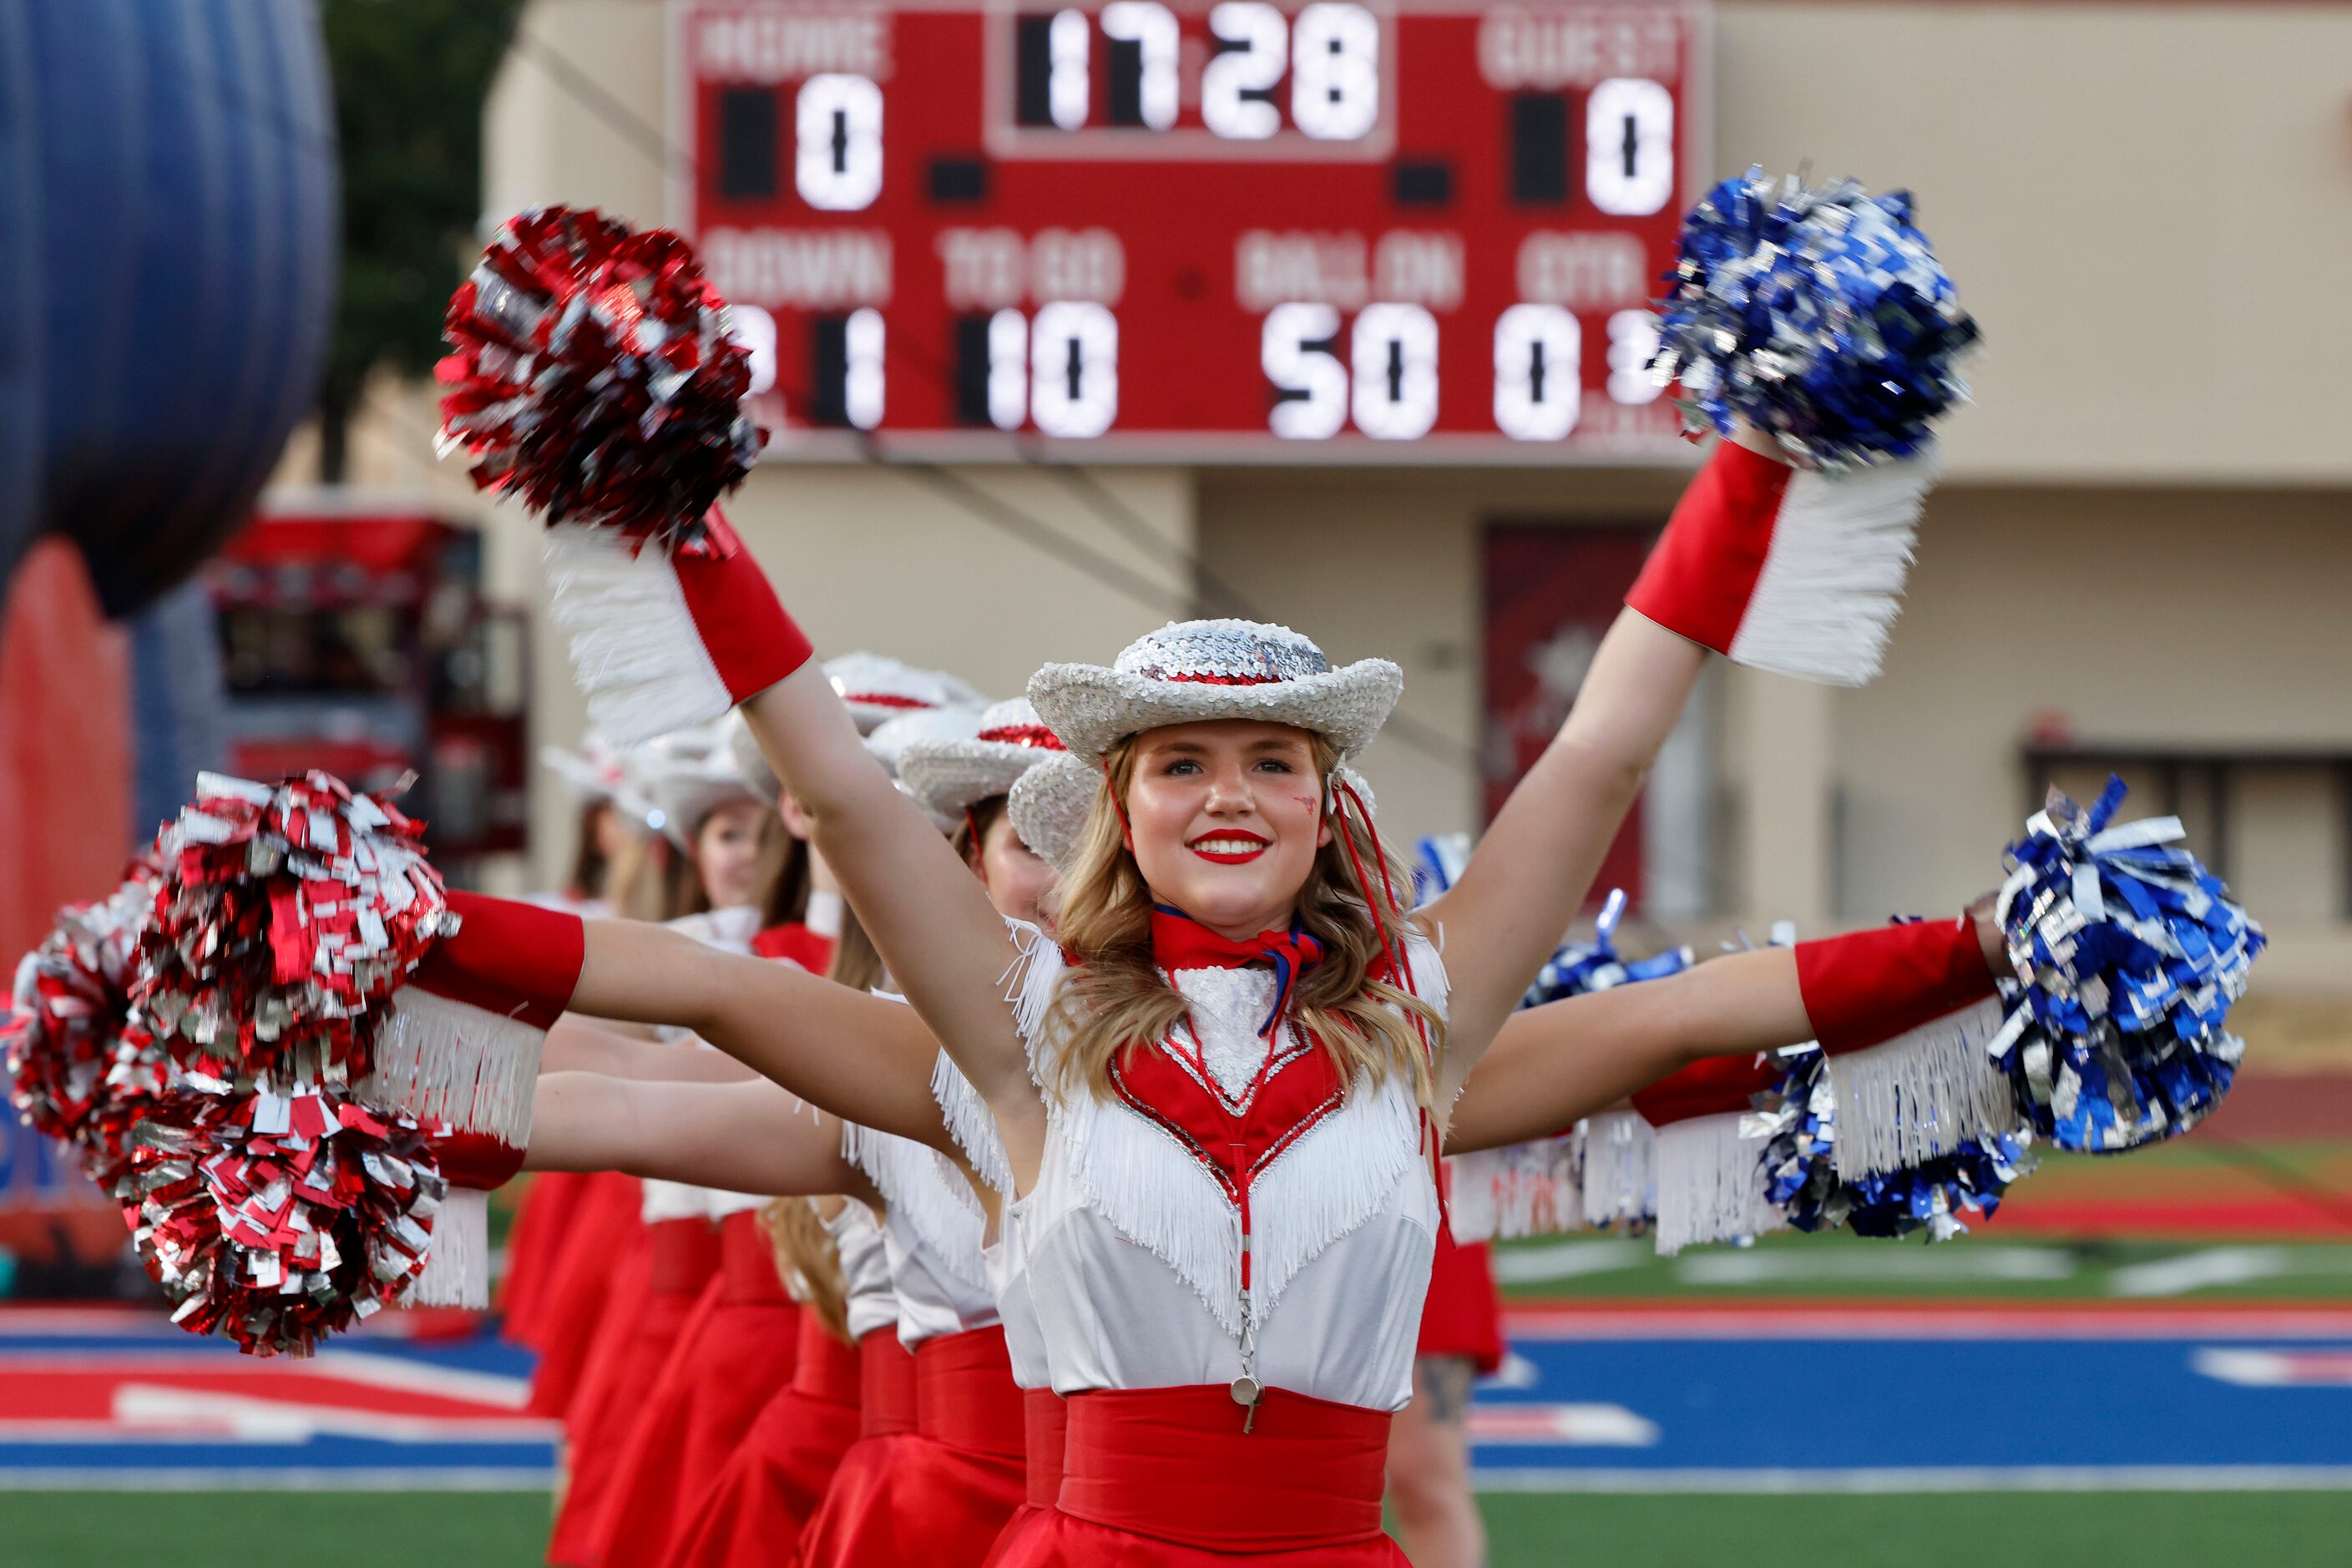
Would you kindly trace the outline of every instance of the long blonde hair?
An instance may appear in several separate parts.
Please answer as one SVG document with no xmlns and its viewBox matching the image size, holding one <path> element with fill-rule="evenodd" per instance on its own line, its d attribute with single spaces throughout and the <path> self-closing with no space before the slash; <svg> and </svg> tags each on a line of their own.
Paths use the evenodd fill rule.
<svg viewBox="0 0 2352 1568">
<path fill-rule="evenodd" d="M 804 1290 L 803 1304 L 815 1312 L 829 1332 L 845 1343 L 851 1342 L 846 1321 L 846 1288 L 836 1246 L 810 1199 L 800 1197 L 775 1198 L 757 1213 L 770 1237 L 780 1273 L 788 1279 L 797 1278 Z"/>
<path fill-rule="evenodd" d="M 1399 984 L 1372 975 L 1383 957 L 1382 930 L 1392 943 L 1404 941 L 1412 876 L 1400 862 L 1381 857 L 1368 826 L 1327 786 L 1333 840 L 1318 850 L 1297 898 L 1297 922 L 1323 944 L 1325 959 L 1300 977 L 1292 993 L 1289 1018 L 1329 1055 L 1350 1091 L 1361 1072 L 1376 1084 L 1401 1073 L 1425 1108 L 1433 1100 L 1432 1058 L 1443 1048 L 1444 1020 L 1434 1008 Z M 1186 999 L 1163 981 L 1153 959 L 1150 932 L 1152 898 L 1127 842 L 1121 807 L 1134 775 L 1137 740 L 1130 736 L 1113 746 L 1106 756 L 1109 789 L 1097 793 L 1075 859 L 1055 893 L 1057 941 L 1073 960 L 1048 1016 L 1048 1028 L 1059 1034 L 1052 1089 L 1066 1096 L 1083 1092 L 1108 1099 L 1115 1059 L 1163 1039 L 1188 1010 Z M 1309 734 L 1318 780 L 1330 781 L 1339 755 L 1322 735 Z"/>
</svg>

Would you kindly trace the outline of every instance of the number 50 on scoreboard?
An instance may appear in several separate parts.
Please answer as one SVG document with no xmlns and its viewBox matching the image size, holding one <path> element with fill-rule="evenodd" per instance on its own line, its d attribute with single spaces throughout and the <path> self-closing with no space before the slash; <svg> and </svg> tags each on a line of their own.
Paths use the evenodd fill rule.
<svg viewBox="0 0 2352 1568">
<path fill-rule="evenodd" d="M 834 455 L 857 431 L 939 454 L 982 457 L 1019 437 L 1084 445 L 1071 454 L 1109 460 L 1642 460 L 1678 453 L 1675 416 L 1644 368 L 1656 339 L 1649 306 L 1671 261 L 1682 206 L 1707 182 L 1706 12 L 1694 0 L 1487 5 L 1424 0 L 1139 0 L 882 5 L 790 0 L 673 0 L 674 98 L 693 169 L 674 186 L 672 220 L 698 237 L 715 283 L 735 304 L 779 455 Z"/>
</svg>

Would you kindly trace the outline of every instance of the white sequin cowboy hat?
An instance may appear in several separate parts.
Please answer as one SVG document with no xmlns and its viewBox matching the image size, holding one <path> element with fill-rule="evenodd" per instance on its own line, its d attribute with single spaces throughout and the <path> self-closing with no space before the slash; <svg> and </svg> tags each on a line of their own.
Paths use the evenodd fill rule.
<svg viewBox="0 0 2352 1568">
<path fill-rule="evenodd" d="M 1014 698 L 991 705 L 980 714 L 977 731 L 971 735 L 919 741 L 908 746 L 899 759 L 899 777 L 904 787 L 933 817 L 959 818 L 979 803 L 1009 794 L 1018 780 L 1045 759 L 1064 754 L 1066 749 L 1026 698 Z"/>
<path fill-rule="evenodd" d="M 1110 667 L 1049 663 L 1030 679 L 1028 694 L 1038 712 L 1073 753 L 1096 763 L 1120 739 L 1160 727 L 1217 720 L 1251 720 L 1292 726 L 1323 735 L 1346 757 L 1352 757 L 1373 739 L 1402 695 L 1402 671 L 1393 662 L 1371 658 L 1335 669 L 1317 644 L 1289 627 L 1234 618 L 1171 623 L 1132 642 Z"/>
<path fill-rule="evenodd" d="M 761 798 L 743 778 L 719 724 L 711 724 L 674 731 L 631 751 L 626 761 L 629 776 L 650 800 L 661 820 L 653 824 L 682 847 L 691 847 L 694 832 L 712 812 L 740 800 L 774 808 L 773 797 Z"/>
<path fill-rule="evenodd" d="M 961 811 L 946 812 L 937 809 L 908 785 L 903 772 L 908 753 L 917 747 L 968 742 L 980 732 L 984 710 L 977 704 L 955 704 L 907 713 L 880 725 L 866 737 L 866 750 L 878 760 L 900 790 L 923 808 L 926 816 L 943 832 L 950 832 L 961 818 Z"/>
<path fill-rule="evenodd" d="M 891 658 L 856 651 L 824 661 L 824 673 L 848 709 L 861 733 L 868 735 L 894 718 L 940 708 L 982 706 L 985 700 L 978 690 L 958 678 L 941 671 L 917 668 Z"/>
</svg>

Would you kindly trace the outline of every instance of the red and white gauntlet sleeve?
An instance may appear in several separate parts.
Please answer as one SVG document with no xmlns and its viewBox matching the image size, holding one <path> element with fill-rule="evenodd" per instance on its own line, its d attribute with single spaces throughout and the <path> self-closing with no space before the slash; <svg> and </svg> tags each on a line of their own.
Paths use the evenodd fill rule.
<svg viewBox="0 0 2352 1568">
<path fill-rule="evenodd" d="M 1746 666 L 1833 685 L 1859 686 L 1876 677 L 1906 577 L 1921 505 L 1937 472 L 1934 455 L 1862 468 L 1832 480 L 1723 440 L 1687 489 L 1625 602 L 1651 620 Z"/>
<path fill-rule="evenodd" d="M 1846 1177 L 1904 1168 L 1952 1150 L 1961 1139 L 2013 1131 L 2022 1125 L 2011 1085 L 1985 1048 L 2001 1024 L 2002 1008 L 1971 917 L 1902 924 L 1796 944 L 1799 982 L 1806 1012 L 1825 1053 L 1837 1107 L 1836 1169 Z"/>
<path fill-rule="evenodd" d="M 1794 953 L 1806 1015 L 1828 1059 L 1837 1108 L 1835 1154 L 1842 1174 L 1893 1171 L 1951 1151 L 1961 1138 L 2013 1130 L 2020 1122 L 2008 1083 L 1984 1051 L 2001 1019 L 1996 987 L 1969 919 L 1897 925 L 1796 944 Z M 1633 1107 L 1654 1130 L 1658 1250 L 1784 1229 L 1786 1219 L 1764 1196 L 1757 1142 L 1741 1136 L 1741 1121 L 1781 1079 L 1785 1066 L 1772 1056 L 1709 1058 L 1633 1095 Z"/>
<path fill-rule="evenodd" d="M 453 890 L 448 907 L 461 918 L 459 931 L 437 941 L 395 998 L 376 1040 L 375 1068 L 362 1091 L 367 1098 L 447 1129 L 432 1142 L 452 1189 L 436 1222 L 426 1266 L 406 1295 L 411 1305 L 487 1306 L 490 1281 L 487 1194 L 516 1174 L 529 1143 L 541 1049 L 545 1033 L 562 1013 L 580 980 L 585 930 L 577 915 Z"/>
<path fill-rule="evenodd" d="M 545 552 L 551 589 L 551 618 L 563 635 L 592 720 L 618 746 L 718 719 L 735 705 L 788 676 L 812 655 L 811 643 L 784 610 L 756 561 L 715 510 L 706 520 L 703 537 L 668 552 L 651 543 L 637 549 L 615 531 L 564 524 L 549 529 Z"/>
<path fill-rule="evenodd" d="M 1782 1068 L 1769 1056 L 1740 1055 L 1708 1058 L 1676 1072 L 1633 1096 L 1633 1107 L 1654 1131 L 1654 1149 L 1657 1251 L 1669 1257 L 1688 1245 L 1757 1236 L 1788 1226 L 1784 1215 L 1767 1200 L 1759 1163 L 1759 1144 L 1741 1137 L 1741 1121 L 1755 1107 L 1756 1098 L 1775 1087 Z"/>
</svg>

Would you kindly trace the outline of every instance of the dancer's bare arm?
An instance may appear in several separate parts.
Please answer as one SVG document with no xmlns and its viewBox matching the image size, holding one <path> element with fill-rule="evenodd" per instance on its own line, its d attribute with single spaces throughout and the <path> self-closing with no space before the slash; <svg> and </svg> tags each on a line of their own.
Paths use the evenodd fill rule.
<svg viewBox="0 0 2352 1568">
<path fill-rule="evenodd" d="M 1758 950 L 1715 959 L 1675 975 L 1561 1000 L 1512 1015 L 1469 1078 L 1449 1120 L 1447 1152 L 1463 1152 L 1551 1135 L 1704 1058 L 1745 1055 L 1803 1043 L 1817 1036 L 1800 985 L 1797 951 L 1786 947 Z M 1986 900 L 1972 910 L 1978 946 L 1990 976 L 2008 972 L 2001 932 Z"/>
<path fill-rule="evenodd" d="M 538 1082 L 526 1170 L 609 1171 L 736 1192 L 783 1195 L 866 1192 L 866 1177 L 841 1156 L 842 1127 L 837 1118 L 815 1111 L 774 1084 L 760 1080 L 731 1084 L 633 1081 L 581 1072 L 544 1074 Z"/>
<path fill-rule="evenodd" d="M 814 976 L 794 966 L 727 952 L 666 928 L 636 922 L 601 920 L 585 921 L 583 963 L 571 1005 L 595 1016 L 682 1026 L 795 1096 L 852 1121 L 940 1147 L 951 1146 L 929 1086 L 940 1047 L 920 1018 L 905 1005 Z"/>
<path fill-rule="evenodd" d="M 844 706 L 818 666 L 813 661 L 743 704 L 743 711 L 772 765 L 814 825 L 814 843 L 837 875 L 897 983 L 997 1116 L 1009 1143 L 1042 1143 L 1044 1116 L 1004 994 L 1006 973 L 1017 955 L 1006 928 L 976 879 L 916 806 L 892 785 L 861 742 Z"/>
<path fill-rule="evenodd" d="M 1469 1077 L 1448 1122 L 1446 1152 L 1464 1152 L 1549 1136 L 1705 1057 L 1748 1054 L 1811 1039 L 1791 949 L 1775 948 L 1728 955 L 1665 979 L 1617 986 L 1513 1014 Z"/>
<path fill-rule="evenodd" d="M 685 1043 L 665 1043 L 622 1031 L 622 1027 L 567 1015 L 550 1030 L 542 1046 L 540 1066 L 541 1073 L 585 1072 L 628 1079 L 711 1082 L 748 1081 L 760 1076 L 752 1069 L 722 1052 L 695 1048 Z"/>
</svg>

